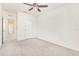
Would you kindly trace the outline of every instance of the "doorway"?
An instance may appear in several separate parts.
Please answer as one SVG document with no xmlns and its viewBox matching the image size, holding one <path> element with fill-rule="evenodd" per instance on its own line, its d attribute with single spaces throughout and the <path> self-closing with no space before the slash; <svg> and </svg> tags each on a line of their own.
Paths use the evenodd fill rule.
<svg viewBox="0 0 79 59">
<path fill-rule="evenodd" d="M 16 39 L 16 14 L 10 12 L 4 11 L 3 12 L 3 42 L 14 40 Z"/>
</svg>

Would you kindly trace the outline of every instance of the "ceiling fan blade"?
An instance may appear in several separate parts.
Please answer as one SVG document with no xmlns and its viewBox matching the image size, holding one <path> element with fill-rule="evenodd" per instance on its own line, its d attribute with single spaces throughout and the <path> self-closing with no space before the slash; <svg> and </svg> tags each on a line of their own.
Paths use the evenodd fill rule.
<svg viewBox="0 0 79 59">
<path fill-rule="evenodd" d="M 38 7 L 42 8 L 43 7 L 48 7 L 48 5 L 38 5 Z"/>
<path fill-rule="evenodd" d="M 34 8 L 33 7 L 28 10 L 30 11 Z"/>
<path fill-rule="evenodd" d="M 40 12 L 42 11 L 38 8 L 37 10 Z"/>
<path fill-rule="evenodd" d="M 31 4 L 27 3 L 23 3 L 23 4 L 31 6 L 34 6 Z"/>
<path fill-rule="evenodd" d="M 38 3 L 33 3 L 33 7 L 34 6 Z"/>
</svg>

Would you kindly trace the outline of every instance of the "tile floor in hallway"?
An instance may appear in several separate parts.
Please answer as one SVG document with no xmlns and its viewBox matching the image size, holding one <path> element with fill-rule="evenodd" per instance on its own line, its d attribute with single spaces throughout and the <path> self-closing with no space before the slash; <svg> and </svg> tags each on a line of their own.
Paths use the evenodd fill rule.
<svg viewBox="0 0 79 59">
<path fill-rule="evenodd" d="M 0 56 L 79 56 L 79 52 L 69 49 L 65 48 L 55 44 L 42 40 L 38 39 L 28 39 L 24 40 L 18 41 L 15 40 L 7 42 L 5 42 L 0 50 Z"/>
</svg>

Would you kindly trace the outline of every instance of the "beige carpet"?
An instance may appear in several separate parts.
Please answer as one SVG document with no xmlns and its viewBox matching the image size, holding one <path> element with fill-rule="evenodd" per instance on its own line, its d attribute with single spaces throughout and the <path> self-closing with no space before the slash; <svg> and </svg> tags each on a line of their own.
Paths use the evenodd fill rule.
<svg viewBox="0 0 79 59">
<path fill-rule="evenodd" d="M 27 40 L 18 41 L 14 40 L 14 41 L 5 42 L 0 50 L 0 55 L 3 56 L 79 56 L 79 52 L 69 49 L 59 46 L 49 42 L 38 39 L 25 39 Z"/>
</svg>

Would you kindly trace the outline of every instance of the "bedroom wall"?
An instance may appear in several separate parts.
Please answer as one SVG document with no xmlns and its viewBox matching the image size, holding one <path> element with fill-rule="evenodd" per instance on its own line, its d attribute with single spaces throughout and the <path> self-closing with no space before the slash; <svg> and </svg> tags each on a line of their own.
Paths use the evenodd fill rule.
<svg viewBox="0 0 79 59">
<path fill-rule="evenodd" d="M 76 50 L 78 50 L 79 52 L 79 4 L 69 4 L 67 5 L 66 5 L 60 8 L 54 10 L 50 10 L 46 13 L 44 13 L 39 16 L 38 23 L 38 34 L 39 32 L 38 37 L 44 40 L 46 40 L 54 43 L 62 46 Z"/>
<path fill-rule="evenodd" d="M 23 40 L 28 38 L 32 38 L 36 37 L 36 20 L 35 16 L 31 15 L 32 14 L 22 12 L 18 12 L 17 15 L 17 40 Z"/>
</svg>

